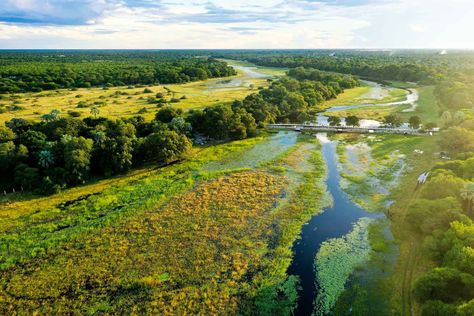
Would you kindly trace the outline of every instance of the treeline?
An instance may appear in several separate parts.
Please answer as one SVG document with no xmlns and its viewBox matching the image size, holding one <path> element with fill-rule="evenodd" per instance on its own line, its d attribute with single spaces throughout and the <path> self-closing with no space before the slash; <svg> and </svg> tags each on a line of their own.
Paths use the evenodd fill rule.
<svg viewBox="0 0 474 316">
<path fill-rule="evenodd" d="M 163 165 L 183 158 L 191 147 L 191 139 L 198 143 L 204 138 L 219 140 L 242 139 L 256 135 L 258 126 L 276 122 L 302 122 L 311 118 L 312 111 L 317 111 L 319 102 L 333 98 L 343 91 L 343 87 L 351 87 L 359 83 L 352 77 L 325 73 L 323 81 L 298 80 L 291 78 L 284 78 L 273 83 L 268 87 L 248 96 L 242 101 L 236 101 L 231 105 L 223 105 L 196 110 L 192 110 L 187 113 L 172 107 L 163 107 L 158 111 L 154 120 L 147 122 L 140 116 L 115 120 L 89 117 L 81 120 L 76 118 L 60 118 L 57 114 L 46 121 L 33 123 L 19 118 L 12 119 L 0 128 L 0 171 L 3 179 L 14 179 L 4 184 L 5 189 L 37 190 L 42 193 L 52 193 L 68 187 L 83 183 L 95 176 L 109 176 L 125 172 L 133 167 L 150 162 Z"/>
<path fill-rule="evenodd" d="M 429 179 L 421 191 L 421 199 L 411 206 L 407 217 L 412 229 L 418 233 L 424 241 L 424 255 L 429 257 L 435 263 L 434 267 L 416 281 L 414 292 L 422 307 L 422 315 L 459 315 L 457 316 L 474 315 L 474 156 L 474 92 L 472 83 L 473 75 L 469 69 L 464 69 L 439 82 L 435 88 L 435 96 L 441 111 L 441 124 L 444 129 L 439 138 L 439 147 L 444 157 L 450 159 L 437 163 L 431 171 Z"/>
<path fill-rule="evenodd" d="M 429 179 L 420 191 L 421 198 L 411 205 L 408 211 L 407 220 L 412 229 L 424 239 L 424 253 L 436 263 L 436 267 L 430 270 L 417 280 L 414 291 L 415 296 L 422 305 L 422 315 L 447 315 L 474 315 L 474 224 L 473 220 L 474 216 L 474 157 L 474 132 L 460 127 L 450 127 L 440 135 L 439 143 L 441 150 L 450 153 L 454 159 L 444 162 L 437 163 L 431 172 Z"/>
<path fill-rule="evenodd" d="M 356 75 L 365 78 L 381 81 L 389 80 L 406 81 L 425 83 L 434 83 L 461 69 L 474 69 L 474 54 L 462 51 L 452 52 L 446 55 L 440 55 L 438 51 L 419 50 L 397 51 L 372 51 L 350 50 L 297 50 L 293 51 L 287 50 L 273 51 L 263 50 L 261 51 L 237 51 L 215 52 L 213 56 L 232 59 L 245 60 L 263 66 L 292 68 L 301 67 Z"/>
<path fill-rule="evenodd" d="M 376 80 L 392 80 L 418 82 L 422 82 L 426 83 L 435 81 L 437 77 L 442 75 L 442 72 L 434 69 L 430 66 L 403 60 L 391 60 L 388 58 L 346 57 L 320 56 L 316 57 L 296 56 L 288 56 L 266 57 L 248 58 L 249 61 L 256 64 L 273 67 L 279 67 L 294 68 L 298 67 L 313 68 L 328 71 L 358 75 L 358 76 Z"/>
<path fill-rule="evenodd" d="M 142 84 L 142 85 L 162 83 L 166 84 L 173 83 L 181 83 L 211 78 L 228 76 L 236 74 L 235 70 L 224 62 L 211 58 L 188 57 L 177 55 L 173 56 L 161 53 L 148 54 L 122 53 L 67 53 L 60 55 L 49 56 L 45 53 L 35 53 L 15 55 L 0 52 L 0 93 L 36 92 L 61 88 L 85 88 L 94 86 L 117 86 Z"/>
<path fill-rule="evenodd" d="M 94 176 L 108 176 L 124 172 L 135 166 L 148 162 L 166 164 L 183 158 L 192 145 L 187 135 L 189 128 L 183 119 L 178 118 L 166 123 L 156 120 L 146 123 L 142 117 L 138 116 L 128 119 L 111 120 L 104 118 L 86 118 L 82 120 L 71 118 L 59 118 L 54 121 L 34 123 L 21 119 L 13 119 L 0 128 L 0 170 L 3 181 L 10 179 L 4 186 L 9 189 L 35 190 L 47 194 L 56 192 L 66 187 L 82 184 Z"/>
<path fill-rule="evenodd" d="M 199 110 L 190 110 L 188 119 L 195 130 L 212 138 L 224 138 L 240 139 L 255 135 L 257 126 L 261 127 L 269 123 L 303 122 L 312 119 L 319 109 L 318 104 L 323 101 L 334 98 L 345 89 L 360 84 L 353 76 L 342 76 L 335 74 L 324 74 L 324 81 L 300 80 L 286 77 L 272 83 L 269 87 L 249 95 L 243 101 L 235 100 L 231 106 L 221 106 Z"/>
</svg>

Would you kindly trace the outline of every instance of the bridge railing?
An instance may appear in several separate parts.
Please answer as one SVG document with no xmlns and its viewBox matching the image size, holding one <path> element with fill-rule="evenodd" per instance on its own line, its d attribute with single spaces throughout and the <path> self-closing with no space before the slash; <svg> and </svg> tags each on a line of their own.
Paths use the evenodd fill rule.
<svg viewBox="0 0 474 316">
<path fill-rule="evenodd" d="M 345 131 L 350 132 L 375 133 L 385 133 L 408 134 L 425 134 L 421 131 L 416 129 L 406 128 L 375 127 L 362 127 L 340 126 L 332 126 L 320 124 L 297 124 L 283 123 L 281 124 L 268 124 L 267 127 L 270 128 L 281 128 L 285 129 L 306 130 L 313 130 L 335 132 L 341 132 Z"/>
</svg>

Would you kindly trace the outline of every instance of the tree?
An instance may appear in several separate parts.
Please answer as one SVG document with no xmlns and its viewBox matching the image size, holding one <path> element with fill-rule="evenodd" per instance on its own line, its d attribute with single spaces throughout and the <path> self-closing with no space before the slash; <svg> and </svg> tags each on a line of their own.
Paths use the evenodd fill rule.
<svg viewBox="0 0 474 316">
<path fill-rule="evenodd" d="M 50 148 L 45 148 L 38 153 L 38 165 L 45 169 L 47 169 L 51 167 L 54 163 L 55 162 L 55 158 L 53 153 Z"/>
<path fill-rule="evenodd" d="M 188 136 L 191 134 L 192 128 L 191 124 L 185 121 L 184 118 L 180 117 L 174 117 L 169 124 L 169 127 L 173 130 L 177 131 L 179 133 L 184 134 Z"/>
<path fill-rule="evenodd" d="M 432 199 L 440 199 L 448 197 L 455 197 L 460 199 L 460 190 L 465 186 L 465 182 L 462 178 L 456 177 L 453 173 L 449 172 L 438 172 L 431 175 L 429 180 L 424 185 L 421 190 L 421 196 L 425 198 Z"/>
<path fill-rule="evenodd" d="M 446 111 L 442 113 L 441 118 L 441 123 L 444 128 L 448 127 L 452 124 L 453 120 L 451 113 L 448 111 Z"/>
<path fill-rule="evenodd" d="M 357 116 L 351 115 L 352 116 L 348 116 L 345 121 L 346 123 L 346 125 L 351 126 L 359 126 L 359 118 Z"/>
<path fill-rule="evenodd" d="M 185 135 L 179 134 L 174 131 L 165 130 L 155 133 L 153 133 L 146 137 L 142 145 L 142 150 L 146 161 L 150 161 L 167 164 L 169 163 L 183 158 L 185 154 L 191 149 L 191 143 Z"/>
<path fill-rule="evenodd" d="M 401 117 L 395 114 L 389 114 L 391 115 L 387 115 L 384 119 L 384 124 L 390 127 L 397 127 L 401 126 L 403 121 L 402 121 Z"/>
<path fill-rule="evenodd" d="M 167 106 L 162 108 L 157 112 L 155 116 L 155 120 L 160 121 L 164 123 L 170 123 L 173 119 L 174 118 L 179 116 L 183 113 L 181 109 L 177 109 L 170 106 Z"/>
<path fill-rule="evenodd" d="M 90 111 L 90 112 L 94 117 L 98 117 L 96 116 L 98 115 L 100 111 L 98 107 L 97 106 L 93 106 Z"/>
<path fill-rule="evenodd" d="M 14 174 L 14 184 L 22 187 L 27 190 L 37 188 L 40 182 L 39 169 L 30 167 L 28 165 L 21 163 L 15 167 Z"/>
<path fill-rule="evenodd" d="M 468 214 L 472 215 L 472 209 L 474 202 L 474 182 L 469 182 L 465 184 L 465 185 L 461 190 L 461 197 L 463 200 L 465 204 L 465 212 Z"/>
<path fill-rule="evenodd" d="M 62 138 L 61 143 L 64 149 L 63 153 L 64 157 L 64 167 L 68 175 L 68 182 L 71 184 L 77 184 L 84 183 L 89 175 L 91 154 L 93 143 L 92 139 L 87 139 L 83 137 L 73 137 L 66 135 Z"/>
<path fill-rule="evenodd" d="M 454 197 L 447 197 L 433 200 L 427 199 L 419 199 L 409 206 L 406 218 L 409 225 L 413 227 L 413 229 L 426 235 L 430 235 L 436 230 L 445 230 L 449 228 L 450 223 L 457 220 L 460 221 L 467 219 L 461 212 L 460 202 Z"/>
<path fill-rule="evenodd" d="M 431 300 L 422 305 L 422 309 L 421 316 L 451 316 L 456 315 L 456 306 L 451 304 L 447 304 L 441 301 L 437 300 Z"/>
<path fill-rule="evenodd" d="M 474 277 L 470 274 L 461 272 L 456 269 L 448 268 L 434 268 L 434 269 L 422 276 L 415 284 L 415 295 L 419 301 L 424 302 L 430 300 L 439 300 L 446 303 L 452 303 L 457 301 L 460 299 L 471 299 L 474 295 Z"/>
<path fill-rule="evenodd" d="M 437 124 L 433 122 L 429 122 L 425 124 L 425 128 L 429 130 L 431 130 L 437 127 Z"/>
<path fill-rule="evenodd" d="M 418 129 L 420 127 L 421 121 L 420 117 L 418 116 L 411 116 L 408 123 L 409 123 L 410 128 L 414 129 Z"/>
<path fill-rule="evenodd" d="M 328 122 L 330 126 L 340 126 L 341 124 L 341 119 L 339 117 L 335 116 L 329 116 L 328 118 Z"/>
<path fill-rule="evenodd" d="M 453 122 L 458 125 L 465 121 L 466 119 L 466 114 L 462 111 L 456 111 L 453 117 Z"/>
<path fill-rule="evenodd" d="M 26 146 L 31 153 L 35 153 L 37 152 L 45 146 L 47 138 L 46 135 L 40 132 L 30 129 L 20 135 L 19 140 L 20 144 L 22 144 Z"/>
<path fill-rule="evenodd" d="M 16 136 L 12 129 L 11 129 L 8 127 L 4 126 L 0 126 L 0 143 L 7 142 L 15 139 Z"/>
<path fill-rule="evenodd" d="M 451 127 L 446 130 L 442 132 L 438 141 L 439 144 L 442 150 L 450 152 L 457 154 L 457 153 L 466 152 L 474 149 L 474 133 L 464 128 L 458 127 Z"/>
</svg>

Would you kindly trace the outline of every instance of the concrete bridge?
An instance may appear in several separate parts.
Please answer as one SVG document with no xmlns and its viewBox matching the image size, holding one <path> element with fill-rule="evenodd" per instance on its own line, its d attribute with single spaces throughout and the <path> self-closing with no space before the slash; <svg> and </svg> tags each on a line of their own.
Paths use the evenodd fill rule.
<svg viewBox="0 0 474 316">
<path fill-rule="evenodd" d="M 267 127 L 269 129 L 282 129 L 298 131 L 323 132 L 350 133 L 356 133 L 379 134 L 390 134 L 413 135 L 421 135 L 428 136 L 432 135 L 438 131 L 436 130 L 422 131 L 414 129 L 408 128 L 400 128 L 378 127 L 361 127 L 339 126 L 333 126 L 313 124 L 268 124 Z"/>
</svg>

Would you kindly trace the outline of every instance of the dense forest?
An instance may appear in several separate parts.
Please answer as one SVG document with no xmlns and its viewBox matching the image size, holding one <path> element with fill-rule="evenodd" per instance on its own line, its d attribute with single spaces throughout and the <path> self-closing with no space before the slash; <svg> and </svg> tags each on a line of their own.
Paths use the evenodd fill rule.
<svg viewBox="0 0 474 316">
<path fill-rule="evenodd" d="M 440 119 L 444 130 L 441 134 L 438 143 L 441 151 L 450 155 L 450 159 L 436 164 L 433 168 L 430 179 L 421 192 L 421 197 L 409 210 L 408 217 L 414 231 L 424 240 L 424 255 L 434 261 L 436 266 L 423 275 L 416 283 L 414 291 L 415 296 L 422 305 L 422 315 L 474 315 L 474 222 L 474 96 L 471 69 L 466 69 L 439 82 L 434 91 L 441 110 Z"/>
<path fill-rule="evenodd" d="M 35 190 L 45 193 L 54 193 L 64 188 L 81 184 L 95 176 L 109 176 L 125 172 L 136 166 L 148 163 L 163 165 L 182 159 L 191 148 L 192 141 L 204 137 L 215 140 L 233 140 L 256 136 L 258 126 L 276 122 L 303 122 L 311 118 L 311 113 L 318 110 L 317 105 L 323 101 L 334 98 L 345 89 L 359 85 L 358 81 L 353 77 L 308 70 L 309 76 L 314 80 L 308 80 L 300 73 L 305 71 L 300 69 L 292 75 L 300 79 L 286 78 L 273 82 L 271 86 L 248 96 L 242 101 L 236 101 L 231 105 L 223 105 L 185 112 L 170 106 L 162 107 L 157 113 L 155 119 L 150 122 L 139 116 L 114 120 L 98 117 L 90 117 L 81 119 L 51 115 L 41 122 L 31 122 L 21 118 L 15 118 L 7 122 L 0 129 L 0 168 L 3 179 L 14 179 L 3 186 L 7 189 Z"/>
<path fill-rule="evenodd" d="M 20 53 L 4 52 L 0 53 L 0 93 L 13 93 L 31 91 L 36 92 L 61 88 L 74 88 L 102 86 L 106 87 L 113 86 L 158 84 L 181 83 L 217 77 L 223 77 L 236 74 L 235 70 L 225 63 L 212 58 L 192 57 L 186 57 L 185 55 L 162 52 L 149 53 L 145 52 L 119 52 L 103 51 L 82 53 L 74 52 L 44 51 L 46 52 L 24 52 Z"/>
<path fill-rule="evenodd" d="M 300 67 L 311 68 L 355 75 L 365 78 L 382 81 L 387 80 L 418 82 L 428 84 L 436 82 L 457 71 L 474 68 L 474 59 L 472 55 L 463 51 L 453 52 L 448 56 L 439 54 L 439 51 L 426 50 L 412 51 L 393 51 L 337 50 L 290 50 L 270 51 L 262 50 L 260 51 L 236 51 L 214 52 L 214 56 L 247 61 L 264 66 L 293 68 Z"/>
</svg>

